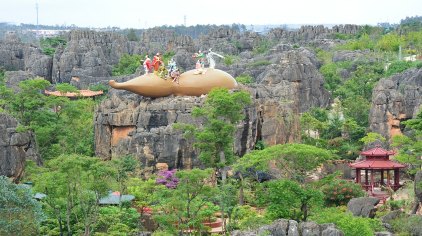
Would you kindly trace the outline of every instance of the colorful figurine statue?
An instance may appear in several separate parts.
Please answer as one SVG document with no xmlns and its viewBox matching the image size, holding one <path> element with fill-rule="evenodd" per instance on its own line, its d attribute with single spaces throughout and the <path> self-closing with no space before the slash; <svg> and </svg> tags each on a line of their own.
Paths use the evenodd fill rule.
<svg viewBox="0 0 422 236">
<path fill-rule="evenodd" d="M 154 68 L 154 71 L 158 71 L 160 67 L 163 63 L 161 60 L 161 58 L 160 53 L 157 53 L 153 58 L 152 64 Z"/>
<path fill-rule="evenodd" d="M 147 54 L 143 63 L 143 64 L 145 72 L 146 76 L 147 75 L 151 72 L 152 68 L 152 65 L 151 60 Z"/>
<path fill-rule="evenodd" d="M 193 58 L 198 59 L 195 66 L 195 73 L 196 75 L 201 74 L 205 74 L 206 70 L 204 69 L 205 65 L 205 55 L 200 49 L 197 54 L 196 52 L 194 55 L 192 55 Z"/>
<path fill-rule="evenodd" d="M 207 55 L 206 56 L 207 59 L 209 64 L 209 68 L 210 68 L 214 69 L 215 67 L 215 59 L 214 61 L 213 56 L 217 56 L 221 58 L 223 58 L 225 57 L 212 51 L 211 47 L 208 51 Z"/>
<path fill-rule="evenodd" d="M 172 57 L 168 64 L 168 77 L 172 78 L 173 80 L 173 82 L 177 82 L 179 84 L 180 71 L 177 66 L 176 63 Z"/>
</svg>

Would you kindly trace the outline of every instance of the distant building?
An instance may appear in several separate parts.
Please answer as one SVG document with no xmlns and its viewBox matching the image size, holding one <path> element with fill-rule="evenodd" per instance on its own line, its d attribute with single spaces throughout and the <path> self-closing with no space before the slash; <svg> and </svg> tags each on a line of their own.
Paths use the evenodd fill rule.
<svg viewBox="0 0 422 236">
<path fill-rule="evenodd" d="M 135 199 L 135 196 L 131 195 L 121 195 L 121 193 L 116 191 L 117 192 L 110 192 L 110 194 L 108 196 L 104 197 L 99 200 L 99 205 L 120 205 L 120 203 L 126 202 L 130 202 Z"/>
</svg>

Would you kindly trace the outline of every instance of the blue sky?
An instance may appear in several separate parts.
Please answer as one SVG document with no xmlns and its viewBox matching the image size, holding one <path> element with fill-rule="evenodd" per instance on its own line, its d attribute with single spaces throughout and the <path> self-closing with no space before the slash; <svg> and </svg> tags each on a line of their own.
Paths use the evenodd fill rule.
<svg viewBox="0 0 422 236">
<path fill-rule="evenodd" d="M 187 25 L 206 24 L 226 24 L 239 23 L 248 25 L 253 24 L 365 24 L 374 25 L 381 22 L 399 23 L 400 19 L 410 16 L 422 15 L 422 0 L 351 0 L 347 1 L 339 0 L 262 0 L 258 1 L 248 0 L 227 0 L 201 1 L 187 0 L 183 1 L 171 0 L 94 0 L 0 0 L 0 22 L 25 23 L 36 24 L 36 13 L 35 6 L 37 1 L 39 6 L 39 23 L 47 25 L 74 25 L 88 27 L 99 27 L 116 26 L 122 28 L 142 28 L 163 25 L 180 25 L 184 23 L 185 14 Z"/>
</svg>

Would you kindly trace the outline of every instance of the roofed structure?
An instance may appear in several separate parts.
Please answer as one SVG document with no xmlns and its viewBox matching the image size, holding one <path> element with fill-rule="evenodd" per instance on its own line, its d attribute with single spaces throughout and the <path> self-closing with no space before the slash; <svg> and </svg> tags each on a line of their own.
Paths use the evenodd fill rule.
<svg viewBox="0 0 422 236">
<path fill-rule="evenodd" d="M 63 93 L 59 91 L 50 91 L 46 90 L 44 91 L 46 95 L 58 96 L 71 98 L 82 97 L 93 97 L 101 95 L 105 92 L 102 91 L 98 91 L 84 90 L 80 90 L 77 92 L 69 92 Z"/>
<path fill-rule="evenodd" d="M 394 191 L 401 187 L 399 177 L 399 169 L 407 167 L 399 163 L 393 161 L 388 158 L 396 153 L 393 151 L 388 151 L 378 146 L 377 147 L 361 152 L 361 155 L 366 157 L 364 158 L 366 159 L 349 164 L 352 168 L 356 169 L 356 183 L 361 184 L 364 189 L 372 194 L 374 190 L 374 187 L 383 187 L 381 186 L 391 187 Z M 390 181 L 391 177 L 390 175 L 390 171 L 394 171 L 394 181 L 392 184 Z M 364 170 L 365 182 L 361 183 L 361 171 Z M 377 172 L 381 173 L 379 179 L 375 176 Z M 385 181 L 385 172 L 387 177 L 386 182 Z M 369 171 L 370 173 L 370 180 L 369 177 Z"/>
</svg>

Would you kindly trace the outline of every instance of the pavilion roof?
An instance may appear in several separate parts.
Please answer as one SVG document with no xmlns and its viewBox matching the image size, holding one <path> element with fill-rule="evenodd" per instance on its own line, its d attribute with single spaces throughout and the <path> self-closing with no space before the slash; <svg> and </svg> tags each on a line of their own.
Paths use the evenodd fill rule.
<svg viewBox="0 0 422 236">
<path fill-rule="evenodd" d="M 396 153 L 393 151 L 388 151 L 380 147 L 376 147 L 365 151 L 363 151 L 360 154 L 360 155 L 370 157 L 383 157 L 393 155 Z"/>
<path fill-rule="evenodd" d="M 80 90 L 77 92 L 70 92 L 62 93 L 59 91 L 51 91 L 45 90 L 45 94 L 48 95 L 59 96 L 72 97 L 76 97 L 80 96 L 85 97 L 92 97 L 100 95 L 104 94 L 103 93 L 103 91 L 98 91 L 84 90 Z"/>
<path fill-rule="evenodd" d="M 374 159 L 370 158 L 372 159 L 367 159 L 353 163 L 350 164 L 351 167 L 357 169 L 392 169 L 405 168 L 406 166 L 387 159 Z"/>
<path fill-rule="evenodd" d="M 120 192 L 110 192 L 108 196 L 104 197 L 99 200 L 99 204 L 102 205 L 119 205 L 119 203 L 124 202 L 131 201 L 135 199 L 135 196 L 131 195 L 123 195 L 122 196 Z M 121 195 L 121 197 L 119 196 Z"/>
</svg>

